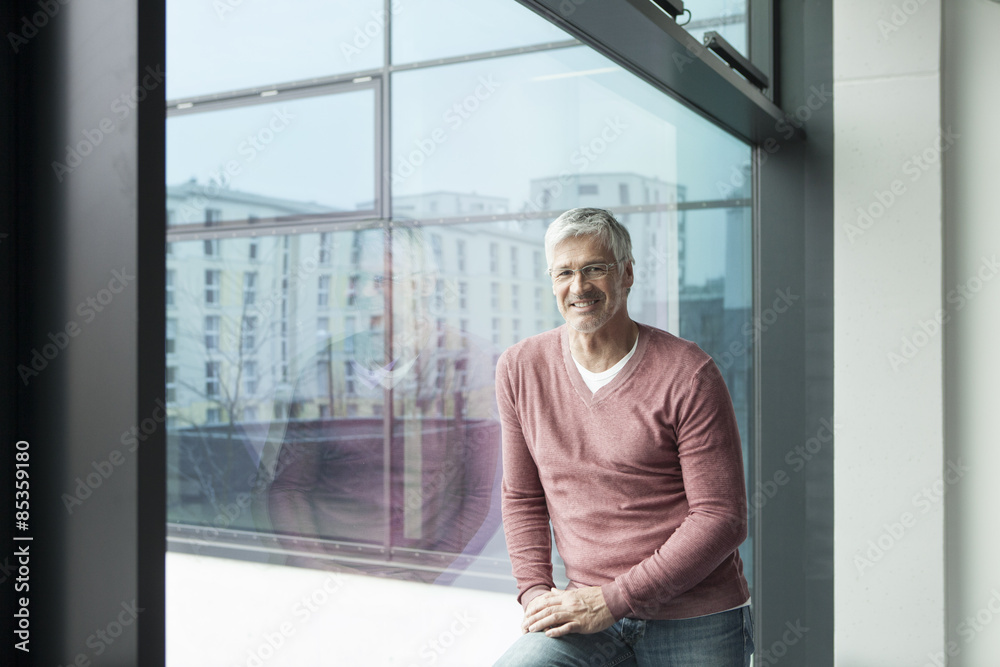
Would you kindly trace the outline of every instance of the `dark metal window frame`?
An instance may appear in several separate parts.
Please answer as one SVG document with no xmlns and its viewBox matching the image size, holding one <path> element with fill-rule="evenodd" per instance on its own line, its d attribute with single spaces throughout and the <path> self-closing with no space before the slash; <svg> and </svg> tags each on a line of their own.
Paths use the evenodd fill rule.
<svg viewBox="0 0 1000 667">
<path fill-rule="evenodd" d="M 516 0 L 644 79 L 657 88 L 732 133 L 751 143 L 761 143 L 774 134 L 774 125 L 784 117 L 781 109 L 765 94 L 733 70 L 649 0 L 603 0 L 599 2 L 576 0 Z M 752 0 L 748 21 L 757 26 L 769 25 L 770 11 L 766 4 L 758 5 Z M 751 30 L 750 37 L 768 34 L 763 29 Z M 765 62 L 758 65 L 767 75 L 770 69 Z"/>
</svg>

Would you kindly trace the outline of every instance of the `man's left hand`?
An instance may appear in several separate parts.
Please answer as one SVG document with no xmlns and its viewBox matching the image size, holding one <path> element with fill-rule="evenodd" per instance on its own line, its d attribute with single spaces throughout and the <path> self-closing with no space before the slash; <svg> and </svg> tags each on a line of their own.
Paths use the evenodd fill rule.
<svg viewBox="0 0 1000 667">
<path fill-rule="evenodd" d="M 522 625 L 522 632 L 533 632 L 544 631 L 548 637 L 558 637 L 570 633 L 590 634 L 602 631 L 614 624 L 615 620 L 608 609 L 600 587 L 587 587 L 562 591 L 556 588 L 533 599 L 528 605 Z"/>
</svg>

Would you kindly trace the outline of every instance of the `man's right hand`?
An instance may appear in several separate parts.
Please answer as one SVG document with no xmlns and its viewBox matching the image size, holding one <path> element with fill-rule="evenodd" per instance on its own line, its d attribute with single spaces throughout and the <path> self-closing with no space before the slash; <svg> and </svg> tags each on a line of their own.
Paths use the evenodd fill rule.
<svg viewBox="0 0 1000 667">
<path fill-rule="evenodd" d="M 535 597 L 528 605 L 522 625 L 522 631 L 526 633 L 542 631 L 549 637 L 557 637 L 572 633 L 590 634 L 602 631 L 614 624 L 615 620 L 608 609 L 600 587 L 588 587 L 563 591 L 553 587 L 550 592 Z"/>
</svg>

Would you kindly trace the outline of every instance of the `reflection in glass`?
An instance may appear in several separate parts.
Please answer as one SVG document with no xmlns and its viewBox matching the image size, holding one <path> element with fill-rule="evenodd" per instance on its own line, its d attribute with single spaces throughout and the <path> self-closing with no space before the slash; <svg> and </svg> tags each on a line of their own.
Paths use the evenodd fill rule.
<svg viewBox="0 0 1000 667">
<path fill-rule="evenodd" d="M 439 269 L 418 235 L 397 229 L 394 271 L 384 271 L 385 239 L 377 229 L 221 240 L 218 256 L 205 258 L 198 241 L 175 241 L 169 263 L 176 272 L 178 300 L 168 315 L 181 323 L 169 358 L 174 388 L 170 405 L 169 520 L 226 529 L 251 529 L 275 535 L 290 564 L 431 581 L 452 579 L 499 531 L 499 426 L 493 415 L 492 349 L 434 316 L 453 306 L 456 291 L 452 282 L 438 279 Z M 390 358 L 386 358 L 384 316 L 386 290 L 390 285 L 401 306 Z M 394 389 L 397 396 L 389 448 L 385 448 L 385 390 Z M 200 277 L 211 274 L 218 291 L 209 304 Z"/>
<path fill-rule="evenodd" d="M 579 205 L 610 208 L 631 232 L 636 265 L 628 312 L 636 319 L 695 341 L 716 359 L 733 396 L 746 454 L 751 450 L 754 327 L 751 318 L 750 148 L 585 46 L 568 47 L 388 73 L 392 106 L 373 92 L 380 81 L 341 85 L 308 97 L 249 98 L 172 114 L 168 122 L 168 219 L 175 237 L 168 256 L 169 521 L 269 549 L 283 563 L 512 592 L 514 588 L 499 520 L 499 438 L 492 373 L 499 353 L 521 339 L 561 325 L 544 256 L 543 231 L 556 214 Z M 566 40 L 567 36 L 514 2 L 390 1 L 396 63 Z M 225 73 L 235 78 L 183 84 L 202 91 L 344 71 L 349 49 L 336 58 L 300 63 L 297 52 L 284 60 L 289 72 Z M 328 3 L 315 11 L 336 13 L 335 37 L 304 51 L 334 48 L 373 19 L 364 3 Z M 285 9 L 238 6 L 219 35 L 252 35 L 260 15 L 306 6 L 297 2 Z M 375 173 L 385 174 L 393 193 L 390 219 L 379 219 Z M 381 29 L 375 26 L 368 46 L 351 58 L 381 63 Z M 746 4 L 713 2 L 715 18 Z M 375 119 L 385 113 L 390 136 L 377 138 Z M 749 541 L 742 549 L 749 579 L 752 567 Z M 273 222 L 309 221 L 294 231 Z M 380 149 L 387 140 L 392 152 L 383 166 Z M 697 20 L 708 5 L 690 4 Z"/>
<path fill-rule="evenodd" d="M 172 470 L 172 498 L 184 501 L 172 506 L 172 513 L 211 524 L 223 499 L 249 490 L 248 476 L 231 472 L 255 473 L 271 418 L 308 417 L 317 415 L 321 404 L 331 416 L 345 415 L 349 411 L 371 417 L 377 414 L 371 403 L 381 404 L 381 395 L 349 397 L 325 384 L 307 382 L 319 357 L 344 366 L 344 333 L 329 330 L 329 316 L 324 327 L 314 307 L 319 276 L 332 281 L 331 299 L 338 326 L 349 312 L 354 316 L 383 310 L 379 299 L 355 299 L 351 308 L 347 304 L 350 277 L 373 271 L 369 256 L 349 262 L 350 247 L 345 239 L 337 247 L 340 263 L 323 267 L 318 260 L 318 233 L 293 236 L 269 236 L 220 240 L 218 256 L 204 257 L 198 241 L 176 241 L 167 264 L 175 270 L 175 305 L 168 308 L 168 320 L 174 323 L 168 361 L 174 367 L 175 399 L 169 407 L 176 426 L 174 434 L 190 445 L 205 446 L 201 452 L 183 448 Z M 380 355 L 382 331 L 376 330 L 359 333 Z M 226 426 L 204 432 L 207 410 L 214 410 Z M 245 424 L 242 417 L 250 412 L 265 418 L 262 424 Z M 202 280 L 211 276 L 212 291 L 206 294 Z M 342 376 L 334 376 L 337 389 L 343 384 Z"/>
<path fill-rule="evenodd" d="M 393 151 L 391 169 L 394 216 L 421 220 L 508 212 L 557 213 L 574 206 L 667 205 L 673 198 L 667 191 L 682 193 L 686 200 L 725 200 L 733 196 L 732 173 L 750 160 L 747 146 L 654 90 L 644 82 L 586 47 L 575 47 L 397 73 L 392 76 L 394 105 L 407 111 L 393 115 Z"/>
<path fill-rule="evenodd" d="M 359 382 L 357 368 L 383 364 L 384 331 L 380 318 L 384 307 L 376 286 L 382 271 L 382 250 L 366 240 L 381 246 L 378 229 L 285 237 L 288 245 L 301 251 L 293 265 L 302 276 L 289 287 L 289 310 L 294 352 L 289 364 L 287 385 L 269 426 L 268 445 L 262 456 L 257 482 L 264 500 L 259 514 L 263 527 L 279 536 L 279 541 L 289 553 L 288 564 L 385 573 L 374 564 L 339 565 L 328 558 L 336 548 L 330 541 L 385 545 L 388 523 L 384 489 L 387 483 L 382 417 L 384 398 L 382 388 Z M 343 324 L 349 319 L 369 324 L 359 330 L 347 331 Z"/>
<path fill-rule="evenodd" d="M 167 70 L 168 100 L 367 70 L 382 66 L 386 20 L 382 0 L 352 0 L 348 2 L 330 2 L 326 0 L 285 0 L 278 2 L 171 0 L 167 3 Z"/>
<path fill-rule="evenodd" d="M 374 91 L 370 88 L 347 92 L 176 115 L 168 119 L 167 146 L 168 217 L 172 225 L 202 224 L 209 227 L 225 221 L 259 222 L 297 216 L 356 210 L 358 202 L 374 198 L 374 158 L 375 132 Z"/>
<path fill-rule="evenodd" d="M 571 37 L 533 12 L 516 3 L 505 0 L 477 0 L 473 2 L 456 2 L 452 0 L 393 0 L 392 60 L 394 64 L 417 62 L 567 40 Z"/>
<path fill-rule="evenodd" d="M 749 206 L 713 211 L 687 211 L 678 219 L 678 240 L 675 260 L 678 276 L 677 299 L 679 314 L 679 336 L 694 341 L 714 359 L 725 381 L 733 403 L 743 446 L 744 466 L 748 489 L 752 488 L 750 481 L 753 422 L 753 357 L 759 330 L 753 320 L 751 259 L 752 255 L 751 212 Z M 753 591 L 753 529 L 739 549 L 746 576 Z M 752 512 L 750 518 L 752 523 L 756 514 Z"/>
<path fill-rule="evenodd" d="M 685 2 L 685 8 L 691 11 L 690 22 L 683 27 L 689 32 L 702 44 L 704 32 L 713 31 L 718 33 L 743 55 L 749 57 L 747 46 L 748 41 L 747 0 L 698 0 Z"/>
</svg>

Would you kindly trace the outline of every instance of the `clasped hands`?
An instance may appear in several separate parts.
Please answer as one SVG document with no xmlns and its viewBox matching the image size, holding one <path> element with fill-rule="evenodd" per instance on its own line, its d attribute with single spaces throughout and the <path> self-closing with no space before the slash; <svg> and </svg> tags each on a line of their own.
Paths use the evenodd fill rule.
<svg viewBox="0 0 1000 667">
<path fill-rule="evenodd" d="M 590 634 L 602 631 L 614 624 L 615 620 L 607 607 L 600 587 L 587 587 L 567 590 L 562 590 L 555 588 L 534 598 L 527 606 L 522 624 L 522 633 L 544 631 L 548 637 L 558 637 L 571 633 Z"/>
</svg>

